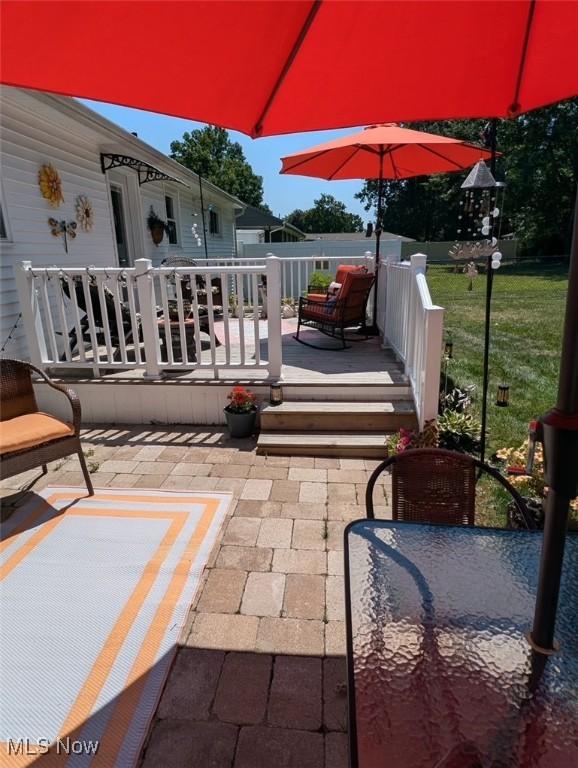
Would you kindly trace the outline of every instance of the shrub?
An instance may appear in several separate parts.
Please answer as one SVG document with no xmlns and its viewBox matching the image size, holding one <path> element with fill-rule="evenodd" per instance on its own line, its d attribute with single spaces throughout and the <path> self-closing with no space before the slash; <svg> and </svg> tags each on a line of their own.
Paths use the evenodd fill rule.
<svg viewBox="0 0 578 768">
<path fill-rule="evenodd" d="M 472 414 L 465 411 L 459 411 L 451 410 L 446 408 L 438 418 L 439 440 L 439 447 L 464 453 L 478 453 L 480 445 L 481 424 Z"/>
<path fill-rule="evenodd" d="M 330 284 L 332 281 L 332 277 L 327 273 L 320 271 L 314 271 L 309 278 L 309 288 L 311 292 L 325 293 L 328 289 Z"/>
<path fill-rule="evenodd" d="M 462 388 L 455 386 L 448 394 L 440 393 L 440 411 L 449 410 L 457 412 L 464 412 L 468 410 L 472 403 L 472 398 L 475 387 L 473 385 Z"/>
</svg>

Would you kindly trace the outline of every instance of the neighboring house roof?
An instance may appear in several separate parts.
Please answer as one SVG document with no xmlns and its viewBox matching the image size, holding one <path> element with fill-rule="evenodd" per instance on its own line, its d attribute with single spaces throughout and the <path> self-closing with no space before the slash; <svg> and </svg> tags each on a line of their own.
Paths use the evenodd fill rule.
<svg viewBox="0 0 578 768">
<path fill-rule="evenodd" d="M 198 188 L 199 176 L 187 168 L 128 131 L 110 121 L 75 99 L 70 97 L 61 96 L 35 91 L 29 93 L 37 99 L 86 124 L 93 129 L 97 127 L 110 137 L 111 145 L 101 146 L 101 152 L 114 151 L 117 147 L 128 153 L 133 154 L 137 159 L 146 161 L 160 170 L 181 181 L 191 188 Z M 218 187 L 202 177 L 202 184 L 205 192 L 209 191 L 227 199 L 237 208 L 243 211 L 246 205 L 234 196 Z M 114 141 L 123 142 L 115 148 Z"/>
<path fill-rule="evenodd" d="M 244 212 L 236 218 L 236 225 L 237 229 L 248 230 L 265 229 L 263 230 L 285 229 L 301 237 L 305 237 L 304 233 L 292 224 L 253 206 L 247 205 Z"/>
<path fill-rule="evenodd" d="M 332 233 L 306 233 L 306 241 L 324 240 L 345 241 L 356 241 L 365 239 L 365 231 L 360 232 Z M 399 240 L 403 242 L 412 242 L 414 239 L 392 233 L 386 232 L 382 232 L 381 238 Z"/>
</svg>

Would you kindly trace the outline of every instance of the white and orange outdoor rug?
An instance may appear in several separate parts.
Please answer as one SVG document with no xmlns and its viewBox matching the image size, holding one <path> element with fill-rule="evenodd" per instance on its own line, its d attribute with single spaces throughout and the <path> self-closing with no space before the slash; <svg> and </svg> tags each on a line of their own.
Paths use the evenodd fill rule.
<svg viewBox="0 0 578 768">
<path fill-rule="evenodd" d="M 231 494 L 105 489 L 88 498 L 80 488 L 49 487 L 6 520 L 0 547 L 1 636 L 0 693 L 0 765 L 9 768 L 29 765 L 104 768 L 128 768 L 135 765 L 169 669 L 178 639 L 206 562 L 231 499 Z"/>
</svg>

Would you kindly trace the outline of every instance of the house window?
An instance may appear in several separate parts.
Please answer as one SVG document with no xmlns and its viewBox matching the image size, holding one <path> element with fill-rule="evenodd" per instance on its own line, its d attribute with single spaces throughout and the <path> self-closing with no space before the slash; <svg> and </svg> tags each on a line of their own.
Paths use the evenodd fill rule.
<svg viewBox="0 0 578 768">
<path fill-rule="evenodd" d="M 219 212 L 214 208 L 209 208 L 209 231 L 212 236 L 217 236 L 221 234 L 220 219 Z"/>
<path fill-rule="evenodd" d="M 328 271 L 329 269 L 329 261 L 327 260 L 317 260 L 314 264 L 314 269 L 317 271 Z"/>
<path fill-rule="evenodd" d="M 1 201 L 0 202 L 0 240 L 7 240 L 8 238 L 6 226 L 5 224 L 3 211 Z"/>
<path fill-rule="evenodd" d="M 178 232 L 177 221 L 175 212 L 176 208 L 176 203 L 175 198 L 165 194 L 166 222 L 166 226 L 168 237 L 169 245 L 178 245 Z"/>
</svg>

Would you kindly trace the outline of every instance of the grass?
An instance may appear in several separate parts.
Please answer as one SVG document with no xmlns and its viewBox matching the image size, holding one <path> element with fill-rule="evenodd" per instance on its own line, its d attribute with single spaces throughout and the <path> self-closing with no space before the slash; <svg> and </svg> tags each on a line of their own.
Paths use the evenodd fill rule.
<svg viewBox="0 0 578 768">
<path fill-rule="evenodd" d="M 520 445 L 527 436 L 528 422 L 547 411 L 556 402 L 562 332 L 567 286 L 567 264 L 532 264 L 505 265 L 495 273 L 492 303 L 490 359 L 490 379 L 488 401 L 488 436 L 489 454 L 504 446 Z M 446 309 L 444 327 L 452 335 L 454 359 L 449 362 L 448 375 L 458 386 L 475 385 L 474 408 L 479 416 L 482 383 L 486 276 L 482 274 L 475 278 L 472 292 L 468 291 L 468 278 L 462 273 L 455 273 L 453 265 L 429 265 L 428 282 L 433 300 Z M 510 385 L 510 405 L 507 409 L 495 406 L 497 387 L 501 382 Z"/>
</svg>

